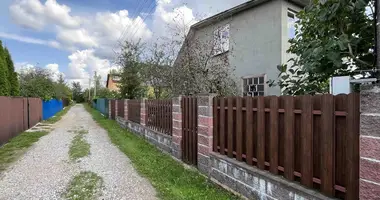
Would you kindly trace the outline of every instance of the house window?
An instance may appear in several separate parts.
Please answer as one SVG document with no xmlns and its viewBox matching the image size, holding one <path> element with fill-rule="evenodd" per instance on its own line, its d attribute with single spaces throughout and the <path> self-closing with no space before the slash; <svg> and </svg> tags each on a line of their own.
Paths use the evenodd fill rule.
<svg viewBox="0 0 380 200">
<path fill-rule="evenodd" d="M 262 76 L 243 77 L 243 96 L 253 96 L 251 97 L 260 96 L 264 96 L 265 94 L 265 75 L 260 75 Z"/>
<path fill-rule="evenodd" d="M 230 25 L 228 24 L 226 25 L 221 27 L 215 30 L 213 35 L 214 37 L 214 48 L 213 55 L 218 55 L 223 53 L 229 51 L 229 47 L 230 29 Z"/>
<path fill-rule="evenodd" d="M 290 39 L 294 38 L 296 33 L 295 24 L 298 20 L 298 18 L 296 16 L 296 12 L 289 10 L 288 11 L 288 35 L 289 39 Z"/>
</svg>

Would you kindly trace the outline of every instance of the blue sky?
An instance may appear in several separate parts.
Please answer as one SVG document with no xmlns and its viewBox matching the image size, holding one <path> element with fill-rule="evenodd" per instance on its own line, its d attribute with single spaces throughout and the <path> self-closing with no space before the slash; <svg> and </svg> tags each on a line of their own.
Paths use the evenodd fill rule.
<svg viewBox="0 0 380 200">
<path fill-rule="evenodd" d="M 91 0 L 0 0 L 0 39 L 9 48 L 17 68 L 38 66 L 43 67 L 48 67 L 55 73 L 63 73 L 68 82 L 79 81 L 86 88 L 89 77 L 96 71 L 105 79 L 108 72 L 111 68 L 115 68 L 112 61 L 114 57 L 114 50 L 118 48 L 117 43 L 126 39 L 134 41 L 141 38 L 145 41 L 156 39 L 164 35 L 171 34 L 164 28 L 173 23 L 173 17 L 179 15 L 190 24 L 199 20 L 194 16 L 208 16 L 229 8 L 246 0 L 225 0 L 221 5 L 220 0 L 103 0 L 99 1 Z M 120 39 L 121 35 L 125 36 Z"/>
</svg>

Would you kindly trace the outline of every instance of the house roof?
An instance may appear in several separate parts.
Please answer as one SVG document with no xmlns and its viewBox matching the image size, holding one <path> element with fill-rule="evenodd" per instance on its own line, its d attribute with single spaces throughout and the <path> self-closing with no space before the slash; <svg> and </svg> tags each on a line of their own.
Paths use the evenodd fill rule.
<svg viewBox="0 0 380 200">
<path fill-rule="evenodd" d="M 202 20 L 191 26 L 191 29 L 195 29 L 203 27 L 208 25 L 216 21 L 219 21 L 224 19 L 241 12 L 257 6 L 270 1 L 272 0 L 251 0 L 219 13 L 203 20 Z M 284 0 L 295 4 L 301 7 L 306 7 L 304 6 L 308 5 L 311 0 Z"/>
</svg>

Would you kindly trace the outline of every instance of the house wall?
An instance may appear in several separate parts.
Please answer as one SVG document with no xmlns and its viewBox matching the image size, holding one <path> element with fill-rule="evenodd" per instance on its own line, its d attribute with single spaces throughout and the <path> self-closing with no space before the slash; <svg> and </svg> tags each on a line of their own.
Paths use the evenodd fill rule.
<svg viewBox="0 0 380 200">
<path fill-rule="evenodd" d="M 194 39 L 210 43 L 213 41 L 213 31 L 220 27 L 230 23 L 230 49 L 227 53 L 230 66 L 235 68 L 234 74 L 235 78 L 239 84 L 239 92 L 241 92 L 242 78 L 244 76 L 266 74 L 266 80 L 277 79 L 278 74 L 277 65 L 284 63 L 290 57 L 285 53 L 289 46 L 288 43 L 287 11 L 288 7 L 296 11 L 301 8 L 283 0 L 274 0 L 265 3 L 205 27 L 203 27 L 195 31 Z M 266 86 L 266 95 L 281 95 L 280 87 L 271 87 Z M 220 55 L 214 57 L 214 62 L 219 59 Z"/>
<path fill-rule="evenodd" d="M 108 81 L 108 87 L 107 88 L 112 91 L 118 91 L 119 89 L 117 83 L 115 83 L 112 79 L 112 77 L 110 77 Z"/>
</svg>

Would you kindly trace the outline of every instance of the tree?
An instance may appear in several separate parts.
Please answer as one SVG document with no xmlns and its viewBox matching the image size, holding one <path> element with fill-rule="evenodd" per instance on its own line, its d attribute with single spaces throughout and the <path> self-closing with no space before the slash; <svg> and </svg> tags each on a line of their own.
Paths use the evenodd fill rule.
<svg viewBox="0 0 380 200">
<path fill-rule="evenodd" d="M 15 71 L 13 62 L 10 54 L 8 49 L 6 48 L 4 48 L 5 60 L 7 66 L 8 72 L 8 79 L 10 91 L 10 95 L 13 96 L 18 96 L 20 95 L 20 91 L 19 84 L 17 76 L 18 76 L 16 72 Z"/>
<path fill-rule="evenodd" d="M 118 61 L 120 66 L 122 66 L 122 72 L 121 76 L 120 87 L 119 85 L 121 95 L 123 98 L 132 99 L 136 99 L 144 97 L 145 92 L 145 88 L 143 84 L 143 81 L 141 73 L 142 63 L 142 51 L 143 47 L 141 42 L 133 43 L 126 41 L 122 47 L 120 56 Z"/>
<path fill-rule="evenodd" d="M 172 83 L 173 69 L 171 66 L 173 59 L 169 55 L 165 53 L 165 45 L 158 45 L 156 42 L 150 49 L 149 56 L 145 64 L 143 64 L 142 73 L 144 78 L 144 82 L 148 85 L 153 88 L 154 99 L 166 98 L 170 97 Z"/>
<path fill-rule="evenodd" d="M 296 29 L 296 34 L 294 38 L 289 40 L 290 44 L 289 53 L 295 56 L 286 63 L 278 67 L 280 71 L 278 81 L 270 80 L 270 86 L 278 85 L 282 88 L 284 93 L 292 95 L 323 93 L 328 91 L 328 81 L 330 77 L 344 75 L 354 75 L 358 74 L 358 70 L 371 70 L 375 68 L 374 46 L 374 39 L 375 29 L 373 21 L 374 17 L 373 6 L 374 0 L 332 0 L 322 1 L 314 0 L 311 4 L 297 14 L 298 20 L 295 25 Z M 366 8 L 373 9 L 370 13 L 366 12 Z"/>
<path fill-rule="evenodd" d="M 80 83 L 81 82 L 73 82 L 72 84 L 73 100 L 78 103 L 83 102 L 84 100 L 83 94 L 82 91 L 82 87 Z"/>
<path fill-rule="evenodd" d="M 72 94 L 71 90 L 67 85 L 65 81 L 62 73 L 60 73 L 58 77 L 58 79 L 56 83 L 55 84 L 55 98 L 59 99 L 63 99 L 66 98 L 70 100 L 72 99 Z"/>
<path fill-rule="evenodd" d="M 6 60 L 6 55 L 2 45 L 2 43 L 0 40 L 0 96 L 7 96 L 11 95 L 10 84 L 9 85 L 8 72 L 8 68 Z"/>
<path fill-rule="evenodd" d="M 44 100 L 49 100 L 56 97 L 55 84 L 53 80 L 51 79 L 52 75 L 52 74 L 48 69 L 42 68 L 38 68 L 38 67 L 33 69 L 21 71 L 19 77 L 20 75 L 20 92 L 21 96 L 28 97 L 38 97 Z"/>
</svg>

